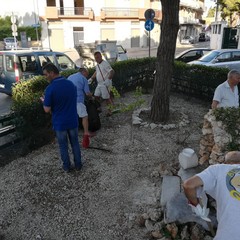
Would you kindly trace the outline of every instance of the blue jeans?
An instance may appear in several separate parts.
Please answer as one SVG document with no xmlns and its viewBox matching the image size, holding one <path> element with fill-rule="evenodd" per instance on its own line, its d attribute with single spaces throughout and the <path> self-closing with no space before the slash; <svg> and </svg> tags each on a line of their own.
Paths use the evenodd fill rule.
<svg viewBox="0 0 240 240">
<path fill-rule="evenodd" d="M 68 139 L 69 139 L 71 146 L 74 158 L 75 167 L 79 169 L 82 165 L 81 158 L 81 152 L 79 143 L 78 138 L 78 128 L 74 128 L 76 129 L 71 129 L 63 131 L 56 131 L 56 135 L 59 145 L 61 157 L 63 164 L 63 169 L 66 171 L 70 170 L 71 164 L 68 151 Z"/>
</svg>

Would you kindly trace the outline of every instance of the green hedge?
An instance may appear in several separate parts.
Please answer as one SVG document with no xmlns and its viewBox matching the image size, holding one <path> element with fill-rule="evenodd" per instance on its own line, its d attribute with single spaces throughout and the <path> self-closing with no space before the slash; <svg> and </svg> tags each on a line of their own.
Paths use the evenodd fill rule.
<svg viewBox="0 0 240 240">
<path fill-rule="evenodd" d="M 202 99 L 212 100 L 213 95 L 216 87 L 227 79 L 227 75 L 229 71 L 228 69 L 224 68 L 209 67 L 200 65 L 191 65 L 180 62 L 175 61 L 173 77 L 171 86 L 172 90 L 179 92 Z"/>
<path fill-rule="evenodd" d="M 19 42 L 21 40 L 20 37 L 20 32 L 26 32 L 27 39 L 29 36 L 33 42 L 37 40 L 36 30 L 37 29 L 32 27 L 26 26 L 28 27 L 18 27 L 18 31 L 17 29 L 18 34 L 17 38 Z M 2 39 L 6 37 L 11 37 L 12 35 L 11 25 L 10 27 L 1 27 L 0 25 L 0 40 L 4 40 Z M 38 32 L 39 40 L 41 37 L 41 27 L 38 27 Z"/>
<path fill-rule="evenodd" d="M 14 86 L 12 93 L 13 104 L 12 108 L 15 112 L 17 129 L 21 136 L 26 139 L 29 139 L 29 148 L 32 149 L 51 140 L 51 119 L 50 114 L 45 114 L 43 110 L 42 104 L 39 99 L 43 94 L 48 83 L 43 76 L 38 76 L 26 81 L 22 81 Z M 226 80 L 228 70 L 196 65 L 189 65 L 179 62 L 175 62 L 174 68 L 174 72 L 172 80 L 172 90 L 185 93 L 190 96 L 194 96 L 203 99 L 212 99 L 213 94 L 215 89 L 218 85 Z M 146 91 L 153 87 L 155 76 L 155 70 L 156 58 L 145 58 L 141 59 L 129 60 L 115 63 L 112 66 L 115 71 L 115 74 L 113 80 L 113 86 L 121 93 L 133 90 L 139 87 Z M 70 70 L 60 73 L 66 77 L 78 71 L 76 70 Z M 89 77 L 93 75 L 94 70 L 93 68 L 89 70 Z M 95 85 L 91 85 L 91 91 L 93 92 L 96 86 L 96 82 Z"/>
</svg>

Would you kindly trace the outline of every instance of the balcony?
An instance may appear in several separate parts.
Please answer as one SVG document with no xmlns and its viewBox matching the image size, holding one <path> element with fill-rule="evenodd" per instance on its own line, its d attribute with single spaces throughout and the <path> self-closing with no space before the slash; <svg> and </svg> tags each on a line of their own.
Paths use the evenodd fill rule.
<svg viewBox="0 0 240 240">
<path fill-rule="evenodd" d="M 102 8 L 101 11 L 101 18 L 102 20 L 111 19 L 130 19 L 141 20 L 145 20 L 145 18 L 144 14 L 147 9 L 133 8 Z M 160 10 L 154 10 L 155 12 L 155 20 L 161 20 L 162 18 L 162 14 Z"/>
<path fill-rule="evenodd" d="M 68 19 L 72 18 L 81 19 L 86 19 L 93 20 L 94 16 L 93 14 L 93 10 L 91 8 L 77 7 L 73 8 L 75 7 L 69 8 L 71 7 L 59 7 L 61 8 L 53 7 L 46 7 L 46 16 L 44 16 L 48 19 Z"/>
<path fill-rule="evenodd" d="M 188 7 L 189 8 L 200 11 L 203 11 L 204 7 L 204 3 L 199 1 L 194 1 L 184 0 L 180 0 L 180 6 Z"/>
<path fill-rule="evenodd" d="M 180 15 L 179 19 L 179 23 L 182 24 L 194 24 L 199 25 L 200 24 L 200 20 L 198 19 L 197 19 L 190 17 L 181 17 Z"/>
</svg>

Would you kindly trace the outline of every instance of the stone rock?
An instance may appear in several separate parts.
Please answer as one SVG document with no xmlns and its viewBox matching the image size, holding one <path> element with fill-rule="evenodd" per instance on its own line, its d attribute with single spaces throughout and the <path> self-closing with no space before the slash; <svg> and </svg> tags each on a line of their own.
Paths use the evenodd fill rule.
<svg viewBox="0 0 240 240">
<path fill-rule="evenodd" d="M 136 224 L 141 227 L 144 227 L 145 225 L 145 220 L 143 216 L 141 215 L 142 216 L 138 216 L 136 219 Z"/>
<path fill-rule="evenodd" d="M 166 227 L 170 234 L 173 239 L 175 239 L 178 233 L 178 228 L 176 224 L 174 223 L 170 223 L 172 224 L 167 224 Z"/>
<path fill-rule="evenodd" d="M 154 238 L 158 239 L 163 237 L 163 236 L 160 231 L 153 231 L 151 234 L 153 238 Z"/>
<path fill-rule="evenodd" d="M 191 231 L 191 240 L 202 240 L 204 237 L 204 230 L 197 224 L 195 224 Z"/>
<path fill-rule="evenodd" d="M 150 123 L 150 126 L 151 130 L 155 129 L 158 125 L 154 123 Z"/>
<path fill-rule="evenodd" d="M 183 230 L 181 232 L 181 239 L 185 240 L 189 240 L 190 239 L 190 235 L 188 231 L 188 226 L 184 226 Z"/>
<path fill-rule="evenodd" d="M 207 155 L 202 156 L 199 160 L 199 164 L 201 165 L 205 163 L 205 162 L 209 160 L 209 156 Z"/>
<path fill-rule="evenodd" d="M 155 170 L 149 175 L 153 178 L 154 177 L 159 177 L 160 175 L 160 173 L 156 170 Z"/>
<path fill-rule="evenodd" d="M 203 128 L 202 131 L 203 135 L 212 134 L 213 132 L 214 131 L 210 128 Z"/>
<path fill-rule="evenodd" d="M 161 215 L 162 215 L 161 210 L 162 209 L 158 209 L 150 208 L 149 210 L 148 208 L 148 213 L 150 220 L 155 221 L 155 222 L 160 219 Z"/>
<path fill-rule="evenodd" d="M 188 206 L 187 200 L 184 193 L 180 193 L 172 198 L 171 200 L 167 202 L 166 207 L 164 214 L 164 222 L 166 223 L 179 222 L 180 224 L 184 224 L 188 222 L 195 222 L 201 225 L 204 229 L 209 230 L 206 221 L 205 221 L 193 214 L 192 210 L 191 210 L 190 206 Z M 214 226 L 216 226 L 216 217 L 214 216 L 210 213 L 209 217 L 210 217 Z"/>
<path fill-rule="evenodd" d="M 161 198 L 160 200 L 161 206 L 165 206 L 167 202 L 171 199 L 176 195 L 180 193 L 180 178 L 175 176 L 163 176 L 162 187 Z"/>
<path fill-rule="evenodd" d="M 152 221 L 148 219 L 145 221 L 145 226 L 147 229 L 147 231 L 152 232 L 154 230 L 154 226 L 153 221 Z"/>
<path fill-rule="evenodd" d="M 149 215 L 147 213 L 143 213 L 141 216 L 146 220 L 147 219 L 149 219 Z"/>
</svg>

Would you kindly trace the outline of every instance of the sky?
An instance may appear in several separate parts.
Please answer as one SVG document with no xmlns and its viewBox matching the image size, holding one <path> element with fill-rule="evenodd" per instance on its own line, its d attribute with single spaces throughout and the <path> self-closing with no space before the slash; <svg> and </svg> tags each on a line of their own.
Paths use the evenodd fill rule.
<svg viewBox="0 0 240 240">
<path fill-rule="evenodd" d="M 214 0 L 205 0 L 205 6 L 209 9 L 211 6 L 215 6 L 215 4 Z"/>
</svg>

